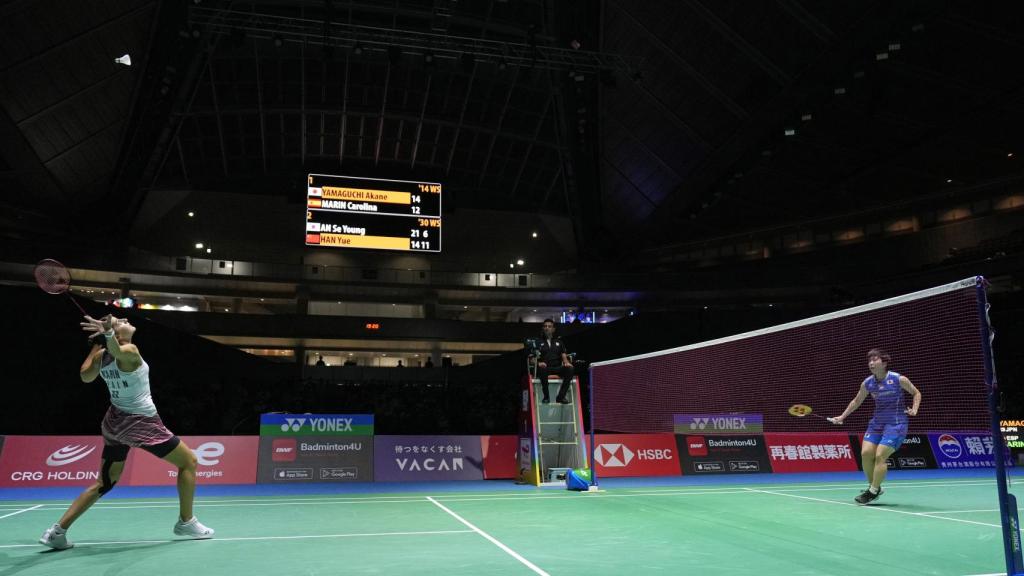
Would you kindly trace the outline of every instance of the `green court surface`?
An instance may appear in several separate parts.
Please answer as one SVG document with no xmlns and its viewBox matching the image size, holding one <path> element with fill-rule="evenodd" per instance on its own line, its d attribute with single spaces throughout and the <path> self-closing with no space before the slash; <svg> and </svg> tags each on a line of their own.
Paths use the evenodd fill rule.
<svg viewBox="0 0 1024 576">
<path fill-rule="evenodd" d="M 217 530 L 217 538 L 205 541 L 176 540 L 171 531 L 178 507 L 175 499 L 110 499 L 99 503 L 68 532 L 77 547 L 55 553 L 35 543 L 43 530 L 60 516 L 68 501 L 0 502 L 0 576 L 72 576 L 242 574 L 247 576 L 396 574 L 465 575 L 638 575 L 643 574 L 874 575 L 966 575 L 1002 573 L 1004 568 L 995 482 L 987 478 L 952 479 L 892 481 L 877 504 L 861 508 L 851 501 L 864 483 L 748 484 L 651 488 L 617 488 L 591 493 L 535 489 L 517 491 L 201 498 L 195 508 L 201 521 Z"/>
</svg>

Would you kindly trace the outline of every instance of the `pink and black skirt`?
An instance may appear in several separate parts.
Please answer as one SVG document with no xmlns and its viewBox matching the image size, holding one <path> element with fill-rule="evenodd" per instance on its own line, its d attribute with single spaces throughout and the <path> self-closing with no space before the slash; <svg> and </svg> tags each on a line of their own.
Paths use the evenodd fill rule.
<svg viewBox="0 0 1024 576">
<path fill-rule="evenodd" d="M 180 441 L 164 424 L 158 414 L 151 416 L 127 413 L 111 405 L 103 418 L 101 428 L 105 444 L 108 449 L 104 450 L 105 455 L 118 455 L 123 452 L 126 457 L 128 448 L 132 447 L 141 448 L 162 458 L 176 448 Z"/>
</svg>

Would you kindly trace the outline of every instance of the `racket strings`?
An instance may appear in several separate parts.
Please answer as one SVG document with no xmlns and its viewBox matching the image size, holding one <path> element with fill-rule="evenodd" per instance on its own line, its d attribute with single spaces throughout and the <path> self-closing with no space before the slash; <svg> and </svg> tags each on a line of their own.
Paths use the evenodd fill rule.
<svg viewBox="0 0 1024 576">
<path fill-rule="evenodd" d="M 58 294 L 66 292 L 70 286 L 70 275 L 66 267 L 58 262 L 51 260 L 44 260 L 37 265 L 34 270 L 34 276 L 40 288 L 46 292 L 52 294 Z"/>
</svg>

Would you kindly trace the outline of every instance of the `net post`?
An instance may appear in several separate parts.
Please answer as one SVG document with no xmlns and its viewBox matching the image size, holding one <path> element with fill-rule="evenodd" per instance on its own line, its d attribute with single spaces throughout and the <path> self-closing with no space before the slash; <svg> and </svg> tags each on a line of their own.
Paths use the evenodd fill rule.
<svg viewBox="0 0 1024 576">
<path fill-rule="evenodd" d="M 986 280 L 978 275 L 976 287 L 979 320 L 981 332 L 981 342 L 983 350 L 985 377 L 991 421 L 991 428 L 994 460 L 1006 566 L 1008 575 L 1024 575 L 1024 559 L 1022 553 L 1016 498 L 1008 491 L 1006 472 L 1005 449 L 1001 433 L 998 406 L 998 385 L 995 371 L 992 341 L 994 334 L 991 328 L 988 311 L 989 307 L 986 290 Z"/>
<path fill-rule="evenodd" d="M 596 383 L 594 377 L 593 366 L 588 366 L 588 379 L 590 388 L 589 401 L 590 448 L 589 459 L 591 478 L 591 487 L 598 487 L 598 482 L 595 457 L 596 451 L 594 424 L 594 411 L 596 388 Z"/>
</svg>

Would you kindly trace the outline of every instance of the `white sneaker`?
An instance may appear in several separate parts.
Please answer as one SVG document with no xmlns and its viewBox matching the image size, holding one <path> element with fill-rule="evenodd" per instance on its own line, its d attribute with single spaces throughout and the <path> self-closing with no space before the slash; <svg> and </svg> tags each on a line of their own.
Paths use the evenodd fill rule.
<svg viewBox="0 0 1024 576">
<path fill-rule="evenodd" d="M 180 536 L 186 536 L 193 539 L 208 539 L 213 537 L 215 531 L 199 522 L 194 515 L 189 521 L 185 522 L 179 520 L 174 527 L 174 534 Z"/>
<path fill-rule="evenodd" d="M 60 524 L 55 524 L 46 530 L 39 540 L 39 543 L 56 550 L 65 550 L 73 547 L 75 545 L 67 539 L 66 532 L 57 533 Z"/>
</svg>

